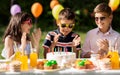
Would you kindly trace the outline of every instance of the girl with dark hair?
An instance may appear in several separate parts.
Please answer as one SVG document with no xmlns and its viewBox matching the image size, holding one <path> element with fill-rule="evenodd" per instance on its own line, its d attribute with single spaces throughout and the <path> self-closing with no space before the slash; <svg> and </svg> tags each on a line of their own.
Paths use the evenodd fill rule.
<svg viewBox="0 0 120 75">
<path fill-rule="evenodd" d="M 5 58 L 7 59 L 11 57 L 16 51 L 16 47 L 15 49 L 16 45 L 18 49 L 19 48 L 21 50 L 25 50 L 25 51 L 29 57 L 29 55 L 31 50 L 30 49 L 30 41 L 33 40 L 32 43 L 34 48 L 35 47 L 37 50 L 38 53 L 39 43 L 39 42 L 41 35 L 40 27 L 39 29 L 37 29 L 33 34 L 32 32 L 32 37 L 30 37 L 30 30 L 32 27 L 32 19 L 30 15 L 28 13 L 24 12 L 19 12 L 21 13 L 18 13 L 11 17 L 10 21 L 6 30 L 5 31 L 3 38 L 4 46 L 4 48 L 1 55 Z"/>
</svg>

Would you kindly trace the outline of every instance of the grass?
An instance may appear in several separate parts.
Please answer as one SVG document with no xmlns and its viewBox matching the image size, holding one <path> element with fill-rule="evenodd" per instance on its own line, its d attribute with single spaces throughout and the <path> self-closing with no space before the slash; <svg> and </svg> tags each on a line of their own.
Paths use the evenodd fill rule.
<svg viewBox="0 0 120 75">
<path fill-rule="evenodd" d="M 56 29 L 55 27 L 52 27 L 42 30 L 42 37 L 40 41 L 40 52 L 39 56 L 40 54 L 39 58 L 43 58 L 43 49 L 42 45 L 44 41 L 45 37 L 48 32 L 48 31 Z M 6 26 L 0 26 L 0 59 L 3 59 L 1 55 L 1 52 L 4 46 L 3 42 L 2 41 L 2 37 L 6 28 Z M 83 44 L 86 34 L 86 32 L 78 31 L 74 31 L 77 33 L 81 36 L 81 44 Z M 41 29 L 43 29 L 42 27 Z"/>
</svg>

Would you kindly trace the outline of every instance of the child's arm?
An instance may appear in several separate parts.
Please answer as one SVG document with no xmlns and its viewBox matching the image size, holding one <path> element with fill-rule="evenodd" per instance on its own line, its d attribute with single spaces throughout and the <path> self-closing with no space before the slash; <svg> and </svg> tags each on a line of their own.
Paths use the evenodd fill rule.
<svg viewBox="0 0 120 75">
<path fill-rule="evenodd" d="M 32 33 L 32 42 L 33 46 L 37 51 L 38 57 L 39 55 L 39 51 L 40 45 L 39 44 L 41 37 L 41 29 L 39 28 L 35 30 L 36 31 Z"/>
<path fill-rule="evenodd" d="M 73 52 L 77 53 L 76 54 L 76 58 L 78 58 L 79 53 L 79 49 L 78 51 L 76 47 L 80 44 L 80 40 L 81 40 L 79 36 L 77 34 L 73 40 Z"/>
<path fill-rule="evenodd" d="M 8 37 L 5 38 L 4 49 L 8 51 L 5 53 L 7 57 L 4 57 L 7 59 L 11 57 L 14 53 L 13 44 L 14 46 L 13 41 L 10 37 L 6 36 Z"/>
<path fill-rule="evenodd" d="M 54 37 L 53 43 L 51 44 L 50 49 L 50 50 L 54 50 L 54 48 L 56 45 L 58 41 L 59 37 L 61 34 L 56 34 Z"/>
<path fill-rule="evenodd" d="M 79 50 L 76 49 L 76 46 L 73 47 L 73 52 L 77 53 L 76 54 L 76 58 L 78 58 L 79 54 Z"/>
</svg>

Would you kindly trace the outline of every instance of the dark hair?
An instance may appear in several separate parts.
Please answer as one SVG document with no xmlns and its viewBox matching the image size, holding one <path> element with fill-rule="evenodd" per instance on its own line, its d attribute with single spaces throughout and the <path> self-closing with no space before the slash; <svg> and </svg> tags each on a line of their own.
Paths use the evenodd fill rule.
<svg viewBox="0 0 120 75">
<path fill-rule="evenodd" d="M 108 13 L 106 14 L 110 15 L 112 14 L 112 10 L 111 9 L 108 5 L 109 4 L 103 3 L 101 3 L 97 5 L 94 9 L 94 13 L 103 12 Z"/>
<path fill-rule="evenodd" d="M 73 11 L 69 8 L 64 8 L 64 9 L 60 11 L 59 16 L 59 20 L 64 19 L 71 20 L 75 20 L 75 15 Z"/>
<path fill-rule="evenodd" d="M 29 18 L 31 18 L 31 17 L 28 13 L 24 12 L 19 12 L 21 13 L 18 13 L 13 16 L 11 16 L 11 18 L 7 28 L 5 31 L 3 38 L 3 43 L 5 39 L 8 35 L 10 35 L 10 38 L 19 43 L 21 43 L 22 32 L 21 28 L 21 24 Z M 27 40 L 30 40 L 29 36 L 27 34 Z"/>
</svg>

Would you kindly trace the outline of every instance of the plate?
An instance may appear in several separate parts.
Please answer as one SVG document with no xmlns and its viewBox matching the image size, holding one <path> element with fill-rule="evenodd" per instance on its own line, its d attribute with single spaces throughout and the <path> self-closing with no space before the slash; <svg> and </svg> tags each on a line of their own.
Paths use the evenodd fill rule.
<svg viewBox="0 0 120 75">
<path fill-rule="evenodd" d="M 0 63 L 4 63 L 9 62 L 11 61 L 8 59 L 4 60 L 0 60 Z"/>
<path fill-rule="evenodd" d="M 34 71 L 45 72 L 54 72 L 59 71 L 64 69 L 59 67 L 57 69 L 45 70 L 38 69 L 34 69 Z"/>
<path fill-rule="evenodd" d="M 74 70 L 79 71 L 86 71 L 87 72 L 91 71 L 95 71 L 95 69 L 79 69 L 73 68 Z"/>
<path fill-rule="evenodd" d="M 77 71 L 95 71 L 96 69 L 95 68 L 91 69 L 78 69 L 73 67 L 71 68 Z"/>
</svg>

